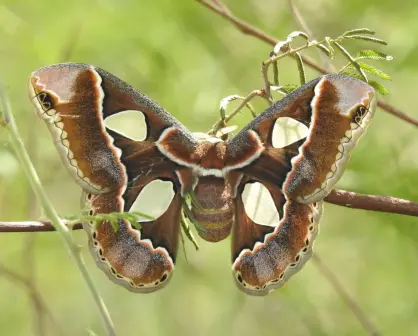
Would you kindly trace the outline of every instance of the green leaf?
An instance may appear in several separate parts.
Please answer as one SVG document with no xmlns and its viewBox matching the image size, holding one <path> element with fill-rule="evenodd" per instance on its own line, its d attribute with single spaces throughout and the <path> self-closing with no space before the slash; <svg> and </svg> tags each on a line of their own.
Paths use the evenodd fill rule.
<svg viewBox="0 0 418 336">
<path fill-rule="evenodd" d="M 376 81 L 372 80 L 370 80 L 369 83 L 376 91 L 383 95 L 388 95 L 389 93 L 385 87 Z"/>
<path fill-rule="evenodd" d="M 296 56 L 296 60 L 298 68 L 300 79 L 301 86 L 302 84 L 303 86 L 306 82 L 306 75 L 305 73 L 303 61 L 301 56 L 300 53 L 296 52 L 295 54 Z"/>
<path fill-rule="evenodd" d="M 293 39 L 297 37 L 301 37 L 307 41 L 308 44 L 309 42 L 309 38 L 307 34 L 301 31 L 295 31 L 291 33 L 290 33 L 287 38 L 288 41 L 292 41 Z"/>
<path fill-rule="evenodd" d="M 376 38 L 368 36 L 358 35 L 350 35 L 345 37 L 351 39 L 364 40 L 369 41 L 375 43 L 381 44 L 383 45 L 387 45 L 387 42 L 381 39 Z"/>
<path fill-rule="evenodd" d="M 348 72 L 342 72 L 342 74 L 356 78 L 360 80 L 364 81 L 364 79 L 359 73 L 355 72 L 350 72 L 346 71 Z"/>
<path fill-rule="evenodd" d="M 348 31 L 344 32 L 342 36 L 349 36 L 359 34 L 368 34 L 372 35 L 376 33 L 375 32 L 367 28 L 357 28 L 359 29 L 355 29 Z"/>
<path fill-rule="evenodd" d="M 282 91 L 283 86 L 270 86 L 270 88 L 271 90 L 279 93 L 285 95 L 283 96 L 287 95 L 287 91 L 286 93 L 283 89 Z"/>
<path fill-rule="evenodd" d="M 273 49 L 273 54 L 276 55 L 280 52 L 287 52 L 290 48 L 290 44 L 291 40 L 290 39 L 286 39 L 288 40 L 278 42 Z"/>
<path fill-rule="evenodd" d="M 329 57 L 331 56 L 331 52 L 330 49 L 323 44 L 319 44 L 315 45 L 315 46 L 322 51 Z"/>
<path fill-rule="evenodd" d="M 273 81 L 274 85 L 278 86 L 280 82 L 279 81 L 279 71 L 278 62 L 276 61 L 272 63 L 273 71 Z"/>
<path fill-rule="evenodd" d="M 337 42 L 335 41 L 333 41 L 333 43 L 342 53 L 350 62 L 354 67 L 360 74 L 365 82 L 368 82 L 368 79 L 365 73 L 358 63 L 349 53 L 344 47 Z"/>
<path fill-rule="evenodd" d="M 360 62 L 358 62 L 358 63 L 363 70 L 375 75 L 385 80 L 391 80 L 391 77 L 387 74 L 381 70 L 373 66 L 366 63 Z"/>
<path fill-rule="evenodd" d="M 329 55 L 330 59 L 333 59 L 335 52 L 334 48 L 332 47 L 331 40 L 329 37 L 325 37 L 324 41 L 330 53 Z"/>
<path fill-rule="evenodd" d="M 119 228 L 118 221 L 117 219 L 112 219 L 111 218 L 110 223 L 112 227 L 115 232 L 118 232 Z"/>
<path fill-rule="evenodd" d="M 363 59 L 383 60 L 389 61 L 393 60 L 393 57 L 385 54 L 381 52 L 373 50 L 363 50 L 358 53 L 357 52 L 356 60 Z"/>
<path fill-rule="evenodd" d="M 298 86 L 293 84 L 288 84 L 283 86 L 282 85 L 281 90 L 287 94 L 291 93 L 292 92 L 298 88 Z"/>
<path fill-rule="evenodd" d="M 199 249 L 199 245 L 191 230 L 190 229 L 190 225 L 188 224 L 193 222 L 182 212 L 182 216 L 180 220 L 181 226 L 186 236 L 189 240 L 194 246 L 197 252 Z"/>
</svg>

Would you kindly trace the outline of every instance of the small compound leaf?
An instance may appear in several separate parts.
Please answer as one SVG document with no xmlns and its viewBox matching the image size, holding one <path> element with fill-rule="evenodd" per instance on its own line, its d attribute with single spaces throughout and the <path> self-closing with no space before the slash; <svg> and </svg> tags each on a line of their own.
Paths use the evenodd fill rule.
<svg viewBox="0 0 418 336">
<path fill-rule="evenodd" d="M 370 80 L 369 83 L 376 91 L 383 95 L 388 95 L 389 93 L 385 87 L 376 81 L 372 80 Z"/>
<path fill-rule="evenodd" d="M 389 61 L 393 60 L 393 57 L 389 55 L 387 55 L 381 52 L 373 50 L 363 50 L 358 53 L 357 52 L 356 60 L 363 59 L 383 60 Z"/>
<path fill-rule="evenodd" d="M 361 62 L 358 62 L 358 63 L 363 70 L 368 72 L 381 78 L 382 79 L 387 80 L 391 80 L 391 77 L 387 74 L 381 70 L 369 64 Z"/>
<path fill-rule="evenodd" d="M 368 82 L 368 79 L 365 73 L 358 63 L 349 53 L 342 45 L 335 41 L 332 42 L 350 62 L 354 67 L 360 74 L 362 76 L 362 80 L 366 82 Z"/>
<path fill-rule="evenodd" d="M 293 84 L 288 84 L 283 86 L 282 85 L 281 90 L 287 94 L 291 93 L 292 92 L 298 88 L 298 86 Z"/>
<path fill-rule="evenodd" d="M 346 38 L 361 40 L 363 40 L 367 41 L 384 45 L 387 45 L 387 42 L 381 39 L 376 38 L 374 37 L 359 35 L 349 35 L 351 36 L 346 36 Z"/>
<path fill-rule="evenodd" d="M 305 73 L 303 61 L 301 56 L 300 53 L 296 52 L 295 55 L 296 56 L 295 58 L 297 63 L 299 75 L 300 77 L 300 84 L 303 85 L 306 83 L 306 73 Z"/>
<path fill-rule="evenodd" d="M 330 49 L 323 44 L 319 44 L 315 45 L 315 46 L 322 51 L 329 57 L 331 56 L 331 52 Z"/>
<path fill-rule="evenodd" d="M 345 33 L 341 36 L 348 36 L 360 34 L 368 34 L 372 35 L 376 33 L 375 32 L 367 28 L 357 28 L 359 29 L 355 29 L 344 32 Z"/>
</svg>

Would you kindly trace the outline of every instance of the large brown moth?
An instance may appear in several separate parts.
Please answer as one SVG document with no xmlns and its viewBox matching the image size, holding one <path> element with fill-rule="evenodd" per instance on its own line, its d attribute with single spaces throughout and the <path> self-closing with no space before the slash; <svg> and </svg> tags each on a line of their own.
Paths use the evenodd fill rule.
<svg viewBox="0 0 418 336">
<path fill-rule="evenodd" d="M 146 186 L 156 180 L 168 181 L 172 185 L 173 196 L 164 213 L 155 220 L 140 222 L 141 229 L 134 228 L 127 220 L 119 219 L 117 231 L 106 221 L 96 226 L 86 224 L 90 247 L 98 265 L 115 282 L 135 292 L 152 292 L 167 284 L 173 272 L 177 254 L 182 208 L 188 207 L 185 198 L 191 191 L 196 197 L 187 212 L 195 220 L 197 232 L 203 239 L 214 242 L 222 240 L 232 233 L 232 271 L 238 287 L 248 294 L 263 295 L 280 286 L 309 259 L 322 211 L 322 200 L 331 190 L 343 172 L 351 152 L 373 116 L 375 107 L 375 92 L 368 84 L 344 75 L 326 75 L 313 80 L 288 95 L 268 108 L 227 142 L 211 136 L 200 140 L 160 106 L 118 78 L 99 68 L 86 64 L 67 63 L 44 67 L 31 74 L 29 81 L 30 98 L 39 116 L 45 120 L 66 168 L 85 193 L 93 214 L 129 211 Z M 280 219 L 273 227 L 254 222 L 245 211 L 242 195 L 245 185 L 259 182 L 269 191 Z M 108 117 L 126 111 L 136 111 L 144 116 L 147 132 L 143 140 L 132 139 L 107 127 L 105 122 Z M 281 148 L 275 147 L 271 137 L 277 120 L 283 117 L 292 118 L 308 126 L 308 136 Z"/>
</svg>

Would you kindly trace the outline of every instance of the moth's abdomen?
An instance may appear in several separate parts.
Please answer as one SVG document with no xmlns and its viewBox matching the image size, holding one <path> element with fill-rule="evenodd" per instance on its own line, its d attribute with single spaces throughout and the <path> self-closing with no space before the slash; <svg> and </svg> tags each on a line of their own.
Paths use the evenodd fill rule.
<svg viewBox="0 0 418 336">
<path fill-rule="evenodd" d="M 210 242 L 217 242 L 222 240 L 229 236 L 233 221 L 234 214 L 230 191 L 228 186 L 223 178 L 219 178 L 212 176 L 207 176 L 205 177 L 200 177 L 197 185 L 194 190 L 195 198 L 196 202 L 192 203 L 191 210 L 195 226 L 200 237 Z"/>
<path fill-rule="evenodd" d="M 324 76 L 315 87 L 315 95 L 311 102 L 312 116 L 308 136 L 303 144 L 299 149 L 299 154 L 291 160 L 292 167 L 283 185 L 283 191 L 288 198 L 306 204 L 322 200 L 332 189 L 343 173 L 353 149 L 361 136 L 367 128 L 374 114 L 375 104 L 375 93 L 372 87 L 361 81 L 346 76 Z"/>
</svg>

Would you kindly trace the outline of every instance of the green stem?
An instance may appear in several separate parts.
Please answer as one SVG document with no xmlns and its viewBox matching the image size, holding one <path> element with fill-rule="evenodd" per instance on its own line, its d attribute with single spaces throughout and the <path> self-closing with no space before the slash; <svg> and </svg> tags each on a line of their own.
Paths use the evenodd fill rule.
<svg viewBox="0 0 418 336">
<path fill-rule="evenodd" d="M 37 197 L 47 216 L 55 228 L 59 232 L 77 265 L 82 276 L 91 294 L 99 309 L 103 322 L 106 331 L 109 336 L 116 336 L 116 332 L 109 313 L 92 279 L 89 274 L 85 264 L 80 253 L 79 248 L 72 236 L 70 231 L 66 226 L 58 215 L 46 193 L 26 150 L 14 119 L 9 101 L 2 83 L 0 81 L 0 101 L 4 119 L 3 124 L 8 130 L 11 137 L 11 145 L 18 158 L 34 192 Z"/>
</svg>

